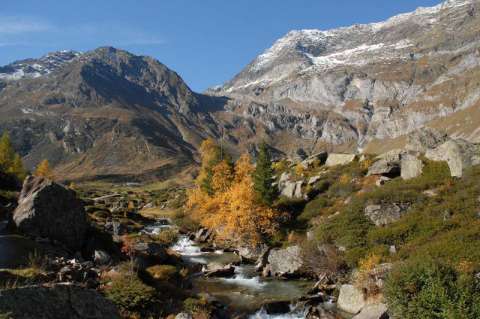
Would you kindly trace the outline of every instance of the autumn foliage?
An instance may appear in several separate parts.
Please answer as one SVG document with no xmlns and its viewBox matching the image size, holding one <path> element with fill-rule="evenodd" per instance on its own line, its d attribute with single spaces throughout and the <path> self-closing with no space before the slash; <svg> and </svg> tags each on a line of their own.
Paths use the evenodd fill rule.
<svg viewBox="0 0 480 319">
<path fill-rule="evenodd" d="M 252 175 L 255 169 L 248 154 L 242 155 L 233 165 L 228 157 L 223 159 L 218 158 L 219 152 L 218 147 L 212 140 L 206 140 L 202 145 L 201 150 L 202 164 L 195 188 L 189 191 L 188 196 L 187 206 L 192 212 L 192 217 L 205 227 L 216 230 L 219 239 L 232 239 L 239 240 L 245 243 L 256 244 L 260 242 L 267 236 L 271 235 L 277 227 L 276 218 L 277 213 L 271 208 L 259 202 L 254 187 Z"/>
<path fill-rule="evenodd" d="M 54 179 L 54 175 L 50 167 L 48 160 L 43 160 L 43 161 L 39 163 L 34 174 L 36 176 L 47 178 L 52 180 Z"/>
</svg>

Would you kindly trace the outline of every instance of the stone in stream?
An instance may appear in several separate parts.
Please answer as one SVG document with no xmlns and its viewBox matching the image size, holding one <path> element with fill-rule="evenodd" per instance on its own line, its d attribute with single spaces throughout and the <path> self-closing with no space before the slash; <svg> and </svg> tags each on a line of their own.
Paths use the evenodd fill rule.
<svg viewBox="0 0 480 319">
<path fill-rule="evenodd" d="M 273 301 L 275 302 L 270 302 L 263 305 L 263 309 L 265 310 L 267 314 L 272 315 L 285 314 L 290 312 L 290 301 Z"/>
<path fill-rule="evenodd" d="M 84 208 L 83 202 L 77 198 L 74 191 L 52 181 L 41 177 L 28 176 L 24 182 L 22 191 L 19 199 L 18 206 L 14 212 L 13 220 L 20 231 L 30 236 L 46 238 L 57 241 L 63 244 L 68 248 L 72 250 L 78 250 L 83 246 L 88 225 Z"/>
<path fill-rule="evenodd" d="M 133 245 L 133 250 L 135 257 L 135 261 L 136 267 L 140 269 L 144 269 L 152 265 L 161 264 L 165 263 L 168 258 L 167 251 L 163 245 L 156 243 L 152 243 L 140 242 Z"/>
<path fill-rule="evenodd" d="M 235 268 L 234 266 L 230 264 L 228 265 L 224 265 L 215 263 L 211 263 L 206 266 L 203 270 L 204 276 L 207 277 L 211 277 L 228 278 L 234 276 L 235 272 Z"/>
<path fill-rule="evenodd" d="M 297 245 L 295 246 L 291 246 L 284 249 L 272 249 L 268 256 L 268 265 L 264 268 L 269 270 L 271 276 L 275 276 L 284 277 L 290 277 L 300 275 L 304 264 L 303 259 L 301 247 Z"/>
<path fill-rule="evenodd" d="M 35 319 L 39 318 L 58 319 L 63 319 L 67 318 L 74 319 L 96 319 L 109 318 L 113 319 L 120 318 L 118 311 L 114 304 L 108 300 L 95 290 L 86 289 L 76 285 L 57 284 L 50 286 L 30 286 L 19 288 L 7 289 L 0 291 L 0 313 L 5 314 L 9 313 L 11 318 L 22 319 Z"/>
<path fill-rule="evenodd" d="M 351 314 L 355 314 L 359 313 L 366 304 L 365 297 L 362 291 L 354 286 L 346 284 L 341 286 L 337 304 L 337 308 L 341 310 Z"/>
</svg>

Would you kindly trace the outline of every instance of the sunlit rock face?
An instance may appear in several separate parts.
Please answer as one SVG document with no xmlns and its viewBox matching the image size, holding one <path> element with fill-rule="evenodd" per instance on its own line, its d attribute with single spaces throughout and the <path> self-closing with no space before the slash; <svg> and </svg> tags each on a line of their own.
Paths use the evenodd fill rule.
<svg viewBox="0 0 480 319">
<path fill-rule="evenodd" d="M 313 143 L 323 142 L 335 145 L 354 144 L 361 147 L 374 139 L 396 138 L 441 117 L 447 117 L 456 112 L 476 106 L 480 97 L 479 82 L 473 80 L 480 75 L 480 2 L 472 0 L 451 0 L 430 8 L 420 8 L 413 12 L 396 16 L 384 22 L 346 27 L 327 31 L 313 30 L 292 31 L 255 59 L 241 72 L 230 81 L 209 91 L 210 94 L 227 96 L 232 99 L 231 112 L 262 122 L 271 136 L 286 131 L 292 136 L 309 140 Z M 470 130 L 461 137 L 473 139 L 475 134 Z"/>
</svg>

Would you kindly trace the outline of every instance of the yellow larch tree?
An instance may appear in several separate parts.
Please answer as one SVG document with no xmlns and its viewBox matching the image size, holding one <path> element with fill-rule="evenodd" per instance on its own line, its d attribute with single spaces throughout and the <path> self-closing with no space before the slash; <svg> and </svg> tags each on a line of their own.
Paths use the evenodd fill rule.
<svg viewBox="0 0 480 319">
<path fill-rule="evenodd" d="M 215 229 L 219 239 L 230 240 L 239 240 L 247 244 L 255 245 L 262 241 L 264 237 L 272 234 L 277 227 L 276 218 L 277 213 L 269 207 L 258 203 L 257 197 L 253 185 L 252 174 L 254 170 L 250 157 L 245 154 L 238 159 L 233 170 L 231 164 L 226 160 L 219 162 L 211 168 L 211 193 L 207 192 L 197 178 L 197 186 L 188 193 L 187 207 L 192 211 L 192 217 L 205 227 Z M 202 163 L 202 168 L 206 167 L 205 163 Z"/>
<path fill-rule="evenodd" d="M 37 176 L 47 178 L 52 180 L 54 179 L 54 175 L 50 167 L 48 160 L 47 161 L 46 159 L 41 162 L 38 165 L 35 171 L 34 175 Z"/>
</svg>

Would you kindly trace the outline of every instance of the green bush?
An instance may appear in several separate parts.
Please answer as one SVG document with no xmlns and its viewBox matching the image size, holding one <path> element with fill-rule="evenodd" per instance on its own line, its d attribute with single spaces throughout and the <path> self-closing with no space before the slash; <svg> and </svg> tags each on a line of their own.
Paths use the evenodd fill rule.
<svg viewBox="0 0 480 319">
<path fill-rule="evenodd" d="M 184 304 L 184 310 L 190 313 L 199 317 L 200 318 L 210 318 L 210 316 L 212 312 L 212 308 L 211 306 L 206 299 L 202 299 L 188 298 L 184 301 L 183 306 Z"/>
<path fill-rule="evenodd" d="M 385 294 L 389 308 L 394 318 L 415 319 L 421 318 L 456 319 L 469 319 L 480 318 L 480 283 L 472 271 L 460 273 L 453 268 L 431 260 L 423 258 L 401 264 L 391 273 L 386 283 Z"/>
<path fill-rule="evenodd" d="M 126 274 L 119 277 L 112 278 L 110 285 L 107 285 L 104 291 L 107 298 L 109 299 L 124 311 L 141 311 L 148 308 L 155 300 L 156 294 L 155 289 L 145 284 L 134 274 Z"/>
<path fill-rule="evenodd" d="M 323 209 L 331 205 L 331 203 L 328 199 L 328 198 L 321 196 L 320 196 L 307 203 L 304 208 L 302 213 L 299 215 L 298 219 L 302 221 L 308 221 L 313 218 L 318 216 L 321 215 Z"/>
</svg>

